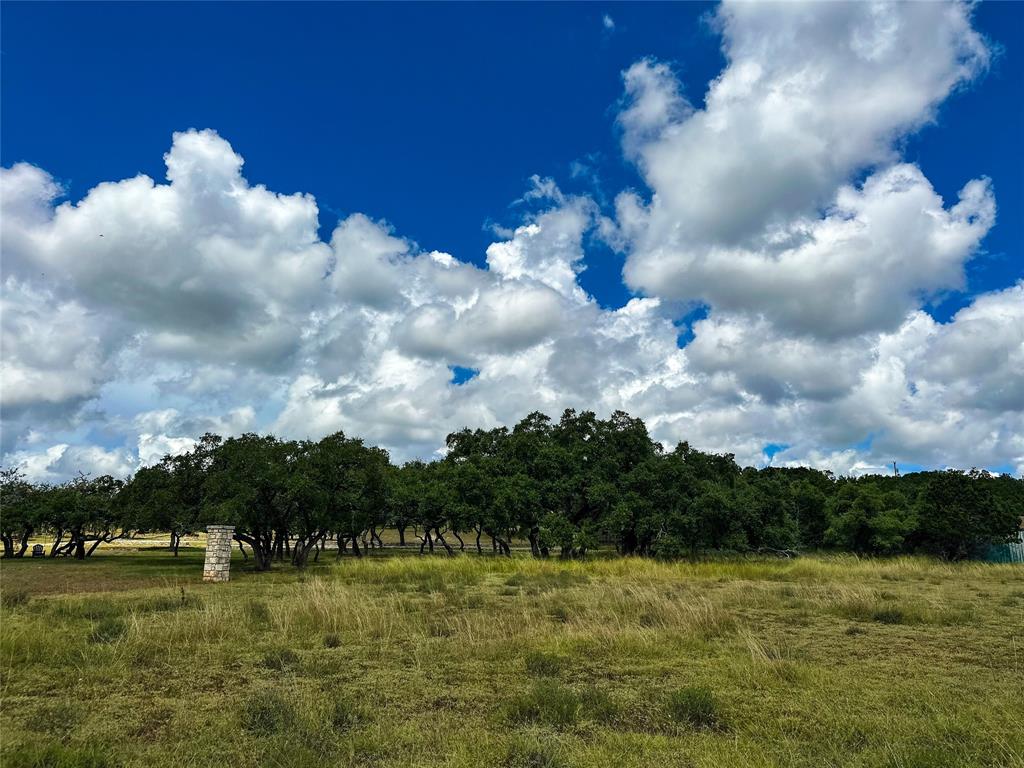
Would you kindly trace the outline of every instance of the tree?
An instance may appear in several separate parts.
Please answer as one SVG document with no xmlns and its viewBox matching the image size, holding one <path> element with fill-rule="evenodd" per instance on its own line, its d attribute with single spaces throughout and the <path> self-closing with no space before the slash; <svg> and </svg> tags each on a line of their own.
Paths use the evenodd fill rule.
<svg viewBox="0 0 1024 768">
<path fill-rule="evenodd" d="M 969 556 L 989 544 L 1007 540 L 1018 528 L 1021 515 L 1021 508 L 1012 509 L 1000 496 L 993 492 L 993 477 L 986 472 L 975 470 L 968 472 L 948 470 L 944 472 L 928 473 L 927 483 L 917 503 L 917 515 L 919 522 L 915 543 L 924 550 L 949 559 L 961 559 Z"/>
<path fill-rule="evenodd" d="M 861 480 L 842 483 L 837 495 L 830 500 L 827 508 L 830 524 L 825 535 L 825 542 L 829 545 L 860 553 L 889 554 L 903 550 L 907 538 L 915 529 L 916 519 L 905 496 L 895 490 L 883 491 L 870 477 Z"/>
<path fill-rule="evenodd" d="M 28 542 L 39 524 L 38 502 L 39 498 L 38 489 L 26 480 L 22 471 L 17 468 L 0 469 L 0 538 L 3 543 L 3 558 L 22 557 L 28 546 Z"/>
<path fill-rule="evenodd" d="M 48 487 L 41 490 L 38 509 L 41 520 L 54 535 L 54 540 L 50 550 L 50 557 L 69 556 L 81 559 L 91 556 L 99 545 L 124 536 L 128 532 L 130 520 L 126 519 L 117 498 L 124 485 L 123 481 L 106 475 L 91 479 L 84 475 L 61 485 Z"/>
<path fill-rule="evenodd" d="M 286 447 L 274 437 L 248 433 L 239 437 L 227 439 L 213 451 L 203 485 L 203 515 L 208 523 L 235 525 L 234 537 L 252 548 L 256 571 L 270 570 L 275 547 L 287 530 L 287 505 L 283 497 Z"/>
</svg>

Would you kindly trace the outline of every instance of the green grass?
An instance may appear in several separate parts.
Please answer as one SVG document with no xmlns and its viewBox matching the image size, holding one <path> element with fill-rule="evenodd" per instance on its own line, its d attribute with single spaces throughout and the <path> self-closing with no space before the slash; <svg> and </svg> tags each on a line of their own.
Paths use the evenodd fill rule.
<svg viewBox="0 0 1024 768">
<path fill-rule="evenodd" d="M 1013 565 L 951 564 L 913 558 L 808 557 L 790 561 L 739 558 L 670 564 L 637 559 L 601 559 L 568 563 L 525 558 L 378 556 L 335 563 L 332 556 L 301 574 L 287 566 L 256 575 L 237 559 L 230 584 L 201 583 L 202 552 L 101 551 L 88 561 L 21 560 L 0 563 L 0 765 L 9 766 L 461 766 L 551 767 L 697 766 L 1024 766 L 1024 570 Z"/>
</svg>

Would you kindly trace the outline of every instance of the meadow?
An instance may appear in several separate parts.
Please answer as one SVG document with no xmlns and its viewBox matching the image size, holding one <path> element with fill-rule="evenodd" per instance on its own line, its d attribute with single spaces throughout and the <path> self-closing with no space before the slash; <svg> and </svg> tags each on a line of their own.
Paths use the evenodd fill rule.
<svg viewBox="0 0 1024 768">
<path fill-rule="evenodd" d="M 637 558 L 565 561 L 483 556 L 421 557 L 401 551 L 336 561 L 331 552 L 303 571 L 285 567 L 258 574 L 237 558 L 228 584 L 202 584 L 202 550 L 184 548 L 177 559 L 158 551 L 101 550 L 87 561 L 36 559 L 3 561 L 0 571 L 0 763 L 6 768 L 26 766 L 488 766 L 534 768 L 568 766 L 1024 766 L 1024 568 L 1011 565 L 948 563 L 921 558 L 861 559 L 848 555 L 773 559 L 741 558 L 669 563 Z"/>
</svg>

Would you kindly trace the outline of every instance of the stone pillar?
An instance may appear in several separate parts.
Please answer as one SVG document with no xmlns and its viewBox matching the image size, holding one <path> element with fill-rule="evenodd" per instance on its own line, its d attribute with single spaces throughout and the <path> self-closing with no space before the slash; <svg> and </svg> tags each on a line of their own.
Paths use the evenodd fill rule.
<svg viewBox="0 0 1024 768">
<path fill-rule="evenodd" d="M 207 526 L 207 541 L 203 577 L 203 581 L 214 582 L 225 582 L 229 580 L 230 572 L 230 561 L 231 557 L 234 526 L 222 525 Z"/>
</svg>

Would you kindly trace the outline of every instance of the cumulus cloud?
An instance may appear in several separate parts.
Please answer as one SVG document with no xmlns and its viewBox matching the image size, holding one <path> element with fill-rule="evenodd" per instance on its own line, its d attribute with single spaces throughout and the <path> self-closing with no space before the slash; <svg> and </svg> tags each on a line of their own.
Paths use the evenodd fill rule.
<svg viewBox="0 0 1024 768">
<path fill-rule="evenodd" d="M 6 274 L 29 281 L 44 273 L 51 291 L 131 326 L 146 339 L 145 348 L 156 354 L 190 359 L 233 360 L 254 368 L 281 369 L 295 352 L 307 309 L 303 304 L 324 278 L 331 250 L 317 238 L 317 206 L 310 195 L 277 195 L 260 186 L 250 187 L 241 174 L 242 159 L 214 131 L 176 133 L 166 158 L 168 184 L 158 184 L 145 176 L 96 186 L 78 204 L 64 203 L 43 214 L 38 207 L 56 188 L 47 175 L 18 166 L 4 173 L 4 253 Z"/>
<path fill-rule="evenodd" d="M 624 409 L 646 420 L 657 440 L 734 453 L 743 464 L 765 463 L 767 443 L 788 445 L 771 462 L 809 464 L 852 473 L 885 469 L 891 459 L 933 466 L 1024 466 L 1024 283 L 978 296 L 946 323 L 924 312 L 928 296 L 964 286 L 964 266 L 995 221 L 995 194 L 985 179 L 966 180 L 957 201 L 942 201 L 920 168 L 898 158 L 899 138 L 930 121 L 943 98 L 984 69 L 988 54 L 963 5 L 819 4 L 786 6 L 724 5 L 717 15 L 728 65 L 695 108 L 669 65 L 645 59 L 627 70 L 619 120 L 625 155 L 639 165 L 650 194 L 620 193 L 613 221 L 589 198 L 565 194 L 552 179 L 536 177 L 513 209 L 522 217 L 487 248 L 485 268 L 415 245 L 386 223 L 355 212 L 340 221 L 326 242 L 318 237 L 319 213 L 312 195 L 276 193 L 244 178 L 242 159 L 224 138 L 210 130 L 176 133 L 166 157 L 167 182 L 140 177 L 98 185 L 77 202 L 60 202 L 62 191 L 47 172 L 23 163 L 3 171 L 2 391 L 5 463 L 22 464 L 37 479 L 56 479 L 81 471 L 120 474 L 189 448 L 205 432 L 273 431 L 289 438 L 315 438 L 340 428 L 387 447 L 395 460 L 436 455 L 453 428 L 510 424 L 536 408 L 557 415 L 563 408 Z M 619 308 L 603 309 L 580 285 L 589 234 L 626 252 L 625 281 L 641 293 Z M 479 374 L 458 387 L 451 382 L 453 365 L 472 366 Z M 682 329 L 679 315 L 699 303 L 707 315 Z"/>
<path fill-rule="evenodd" d="M 962 287 L 962 268 L 994 222 L 995 204 L 986 180 L 967 181 L 956 204 L 947 210 L 918 167 L 897 161 L 898 139 L 933 119 L 938 104 L 954 89 L 971 80 L 988 65 L 988 48 L 970 24 L 969 5 L 843 3 L 766 5 L 740 2 L 723 4 L 717 15 L 728 67 L 709 85 L 703 109 L 693 110 L 681 95 L 681 86 L 666 64 L 643 60 L 624 73 L 626 106 L 620 117 L 625 150 L 637 162 L 652 192 L 649 202 L 630 192 L 617 198 L 618 222 L 627 242 L 626 283 L 650 295 L 703 301 L 728 310 L 742 309 L 770 316 L 790 330 L 838 335 L 895 328 L 920 296 Z M 849 185 L 850 177 L 863 169 L 875 169 L 860 186 Z"/>
<path fill-rule="evenodd" d="M 4 458 L 7 465 L 20 467 L 28 479 L 34 482 L 59 482 L 75 477 L 80 473 L 90 476 L 110 475 L 116 477 L 126 477 L 134 471 L 136 463 L 134 457 L 128 452 L 121 449 L 107 450 L 98 446 L 87 445 L 73 446 L 66 444 L 57 444 L 43 450 L 24 450 L 15 452 Z"/>
</svg>

